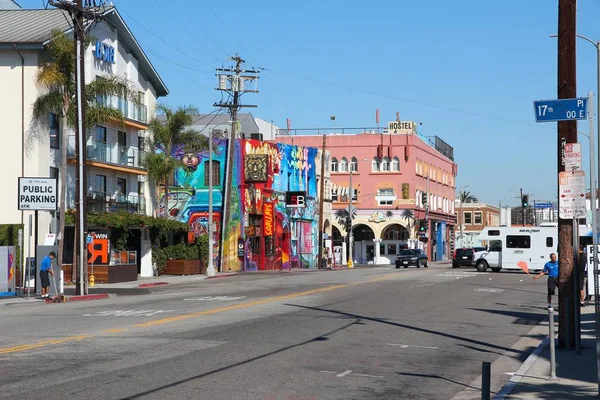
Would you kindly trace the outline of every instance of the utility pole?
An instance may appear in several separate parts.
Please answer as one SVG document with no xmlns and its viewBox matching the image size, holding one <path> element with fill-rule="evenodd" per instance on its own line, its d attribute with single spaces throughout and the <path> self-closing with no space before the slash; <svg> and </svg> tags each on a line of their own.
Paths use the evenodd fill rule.
<svg viewBox="0 0 600 400">
<path fill-rule="evenodd" d="M 348 209 L 349 227 L 348 238 L 349 252 L 348 267 L 353 269 L 353 238 L 352 227 L 353 223 L 352 206 L 353 195 L 352 178 L 353 173 L 352 168 L 350 168 L 349 183 L 349 204 Z"/>
<path fill-rule="evenodd" d="M 526 226 L 525 217 L 525 206 L 523 200 L 523 190 L 524 189 L 520 188 L 521 210 L 522 212 L 522 226 L 524 227 Z"/>
<path fill-rule="evenodd" d="M 85 115 L 85 32 L 87 20 L 96 20 L 101 18 L 103 7 L 106 1 L 94 1 L 86 0 L 84 5 L 82 0 L 61 0 L 48 3 L 68 12 L 73 20 L 74 34 L 76 81 L 75 106 L 76 112 L 75 141 L 76 163 L 76 189 L 77 193 L 75 197 L 76 214 L 75 221 L 75 253 L 73 259 L 73 272 L 78 265 L 76 294 L 88 294 L 87 282 L 87 250 L 86 246 L 87 228 L 87 206 L 86 202 L 87 182 L 86 164 L 87 154 L 86 148 Z M 61 238 L 60 246 L 64 245 L 64 238 Z M 62 174 L 68 171 L 61 171 Z"/>
<path fill-rule="evenodd" d="M 319 253 L 318 262 L 322 264 L 324 247 L 323 237 L 323 233 L 324 215 L 323 217 L 324 209 L 325 187 L 325 167 L 326 159 L 325 155 L 326 147 L 326 136 L 324 133 L 323 138 L 321 158 L 320 187 L 319 212 Z M 317 268 L 321 268 L 320 264 Z M 349 167 L 352 169 L 352 166 Z"/>
<path fill-rule="evenodd" d="M 219 257 L 220 261 L 219 269 L 222 271 L 224 266 L 230 269 L 236 254 L 235 246 L 228 246 L 228 254 L 224 254 L 225 240 L 230 237 L 229 227 L 232 213 L 231 206 L 231 198 L 236 188 L 231 187 L 232 183 L 235 141 L 238 137 L 237 116 L 239 110 L 243 107 L 258 107 L 255 105 L 243 105 L 239 103 L 240 98 L 243 93 L 257 93 L 256 84 L 254 89 L 245 89 L 245 82 L 255 82 L 258 78 L 257 74 L 261 71 L 251 70 L 242 70 L 241 65 L 246 61 L 237 55 L 229 59 L 237 64 L 234 69 L 217 68 L 218 86 L 216 90 L 227 92 L 230 95 L 231 101 L 216 103 L 213 106 L 228 108 L 230 113 L 232 126 L 228 140 L 227 149 L 226 177 L 224 185 L 222 224 L 220 235 Z"/>
<path fill-rule="evenodd" d="M 574 265 L 573 248 L 573 225 L 571 219 L 558 218 L 558 258 L 560 267 L 559 272 L 559 324 L 558 347 L 570 349 L 575 347 L 575 320 L 573 311 L 567 309 L 568 304 L 576 301 L 572 278 Z M 558 80 L 557 85 L 558 99 L 573 98 L 577 97 L 576 84 L 576 0 L 559 0 L 558 17 Z M 557 167 L 559 173 L 565 170 L 562 164 L 561 143 L 577 143 L 577 121 L 558 121 L 557 146 L 558 151 L 557 160 Z"/>
</svg>

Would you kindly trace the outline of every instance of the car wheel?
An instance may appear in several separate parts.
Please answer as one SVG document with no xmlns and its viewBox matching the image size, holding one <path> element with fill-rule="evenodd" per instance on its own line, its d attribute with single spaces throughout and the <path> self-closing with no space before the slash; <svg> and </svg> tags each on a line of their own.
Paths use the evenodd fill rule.
<svg viewBox="0 0 600 400">
<path fill-rule="evenodd" d="M 487 262 L 482 260 L 477 262 L 476 267 L 479 272 L 484 272 L 487 270 L 488 266 Z"/>
<path fill-rule="evenodd" d="M 453 263 L 452 266 L 452 268 L 459 268 L 460 266 L 456 264 Z"/>
<path fill-rule="evenodd" d="M 420 260 L 417 260 L 416 265 L 417 268 L 420 268 Z"/>
<path fill-rule="evenodd" d="M 404 265 L 404 268 L 408 268 L 408 265 Z"/>
<path fill-rule="evenodd" d="M 497 273 L 501 271 L 501 267 L 497 268 L 491 268 L 491 270 L 496 273 Z"/>
<path fill-rule="evenodd" d="M 396 269 L 399 269 L 400 267 L 397 263 L 395 266 Z"/>
</svg>

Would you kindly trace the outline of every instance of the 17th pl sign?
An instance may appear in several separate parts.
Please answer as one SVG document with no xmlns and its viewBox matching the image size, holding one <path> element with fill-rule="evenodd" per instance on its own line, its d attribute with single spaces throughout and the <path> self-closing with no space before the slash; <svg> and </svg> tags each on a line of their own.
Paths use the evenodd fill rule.
<svg viewBox="0 0 600 400">
<path fill-rule="evenodd" d="M 18 178 L 18 184 L 19 188 L 18 195 L 18 209 L 21 210 L 57 211 L 57 182 L 56 178 Z"/>
</svg>

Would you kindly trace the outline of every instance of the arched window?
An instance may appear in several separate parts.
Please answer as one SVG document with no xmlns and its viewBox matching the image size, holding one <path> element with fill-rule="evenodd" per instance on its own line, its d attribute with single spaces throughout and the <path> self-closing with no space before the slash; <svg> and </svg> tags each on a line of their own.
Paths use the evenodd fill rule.
<svg viewBox="0 0 600 400">
<path fill-rule="evenodd" d="M 379 172 L 380 170 L 380 165 L 379 161 L 377 157 L 374 157 L 372 161 L 372 172 Z"/>
<path fill-rule="evenodd" d="M 391 164 L 391 171 L 394 172 L 399 172 L 399 161 L 398 157 L 394 157 Z"/>
<path fill-rule="evenodd" d="M 339 167 L 339 171 L 342 172 L 348 172 L 348 163 L 346 158 L 344 157 L 340 160 Z"/>
<path fill-rule="evenodd" d="M 336 158 L 334 156 L 331 161 L 331 172 L 338 172 L 338 162 Z"/>
<path fill-rule="evenodd" d="M 358 172 L 358 170 L 357 159 L 354 157 L 353 156 L 350 162 L 350 170 L 353 172 Z"/>
<path fill-rule="evenodd" d="M 384 172 L 388 172 L 389 170 L 389 159 L 386 157 L 384 157 L 381 162 L 381 171 Z"/>
</svg>

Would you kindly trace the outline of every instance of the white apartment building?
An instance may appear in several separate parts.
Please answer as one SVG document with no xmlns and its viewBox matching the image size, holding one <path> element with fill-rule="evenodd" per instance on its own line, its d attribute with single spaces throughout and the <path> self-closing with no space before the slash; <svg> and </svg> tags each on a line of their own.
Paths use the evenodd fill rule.
<svg viewBox="0 0 600 400">
<path fill-rule="evenodd" d="M 89 34 L 94 39 L 85 52 L 85 79 L 87 84 L 100 75 L 118 75 L 128 79 L 137 92 L 139 103 L 120 98 L 105 98 L 97 100 L 121 110 L 125 117 L 124 125 L 110 124 L 87 129 L 87 205 L 90 212 L 110 212 L 120 210 L 151 215 L 153 211 L 146 171 L 141 162 L 144 142 L 147 138 L 148 122 L 155 112 L 157 98 L 168 94 L 168 90 L 116 8 L 110 7 L 104 13 L 104 19 L 94 25 Z M 64 11 L 57 9 L 6 9 L 0 9 L 0 99 L 1 118 L 0 123 L 3 139 L 0 154 L 0 181 L 5 195 L 0 197 L 0 224 L 25 223 L 25 238 L 29 235 L 27 220 L 31 211 L 24 212 L 18 211 L 18 177 L 55 177 L 59 176 L 61 142 L 58 115 L 51 114 L 41 120 L 32 120 L 32 107 L 41 90 L 36 86 L 35 79 L 44 55 L 44 46 L 51 38 L 52 30 L 58 29 L 71 35 L 70 18 Z M 73 208 L 75 195 L 74 133 L 69 129 L 67 208 Z M 50 212 L 39 212 L 39 242 L 49 232 L 52 216 Z"/>
</svg>

